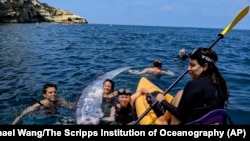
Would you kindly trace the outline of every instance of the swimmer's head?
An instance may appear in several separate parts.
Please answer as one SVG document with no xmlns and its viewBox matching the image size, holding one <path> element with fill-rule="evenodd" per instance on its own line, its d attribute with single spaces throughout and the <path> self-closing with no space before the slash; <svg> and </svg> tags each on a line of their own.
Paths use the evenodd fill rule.
<svg viewBox="0 0 250 141">
<path fill-rule="evenodd" d="M 161 69 L 162 65 L 162 63 L 159 59 L 155 59 L 153 65 L 155 67 L 157 67 Z"/>
<path fill-rule="evenodd" d="M 186 52 L 184 48 L 182 48 L 179 52 L 179 56 L 183 56 L 186 55 Z"/>
</svg>

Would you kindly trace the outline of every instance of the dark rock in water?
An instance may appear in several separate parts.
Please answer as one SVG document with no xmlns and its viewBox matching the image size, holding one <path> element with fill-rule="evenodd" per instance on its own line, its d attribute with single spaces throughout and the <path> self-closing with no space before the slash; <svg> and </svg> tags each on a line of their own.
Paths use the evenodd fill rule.
<svg viewBox="0 0 250 141">
<path fill-rule="evenodd" d="M 26 23 L 47 22 L 54 22 L 58 23 L 75 24 L 86 24 L 88 23 L 86 19 L 80 16 L 74 14 L 68 11 L 55 8 L 50 6 L 45 3 L 41 3 L 37 0 L 0 0 L 0 23 Z"/>
</svg>

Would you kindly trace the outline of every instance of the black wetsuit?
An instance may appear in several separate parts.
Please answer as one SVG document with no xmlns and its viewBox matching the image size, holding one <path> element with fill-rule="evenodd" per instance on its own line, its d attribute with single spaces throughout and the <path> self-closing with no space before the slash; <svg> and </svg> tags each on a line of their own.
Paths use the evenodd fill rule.
<svg viewBox="0 0 250 141">
<path fill-rule="evenodd" d="M 136 113 L 135 111 L 129 103 L 128 106 L 129 107 L 123 108 L 117 108 L 119 107 L 115 106 L 115 122 L 118 124 L 122 125 L 126 125 L 131 122 L 136 120 Z"/>
<path fill-rule="evenodd" d="M 216 109 L 220 108 L 224 108 L 225 99 L 224 95 L 222 98 L 222 90 L 215 87 L 211 78 L 210 78 L 206 76 L 190 81 L 186 84 L 186 85 L 184 89 L 182 97 L 177 108 L 172 105 L 164 100 L 161 103 L 165 108 L 167 110 L 176 117 L 181 120 L 181 124 L 184 124 L 192 121 L 197 119 L 201 117 L 210 111 Z"/>
<path fill-rule="evenodd" d="M 182 60 L 183 61 L 189 58 L 189 56 L 187 55 L 182 56 L 178 55 L 174 58 L 177 60 Z"/>
</svg>

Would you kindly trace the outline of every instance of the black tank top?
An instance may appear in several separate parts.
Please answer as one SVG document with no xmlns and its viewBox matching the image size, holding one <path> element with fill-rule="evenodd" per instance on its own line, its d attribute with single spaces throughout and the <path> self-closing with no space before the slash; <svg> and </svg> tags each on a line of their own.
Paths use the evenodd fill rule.
<svg viewBox="0 0 250 141">
<path fill-rule="evenodd" d="M 136 113 L 135 111 L 129 103 L 128 107 L 124 108 L 120 108 L 116 106 L 115 107 L 115 122 L 119 124 L 126 125 L 131 122 L 136 120 Z"/>
</svg>

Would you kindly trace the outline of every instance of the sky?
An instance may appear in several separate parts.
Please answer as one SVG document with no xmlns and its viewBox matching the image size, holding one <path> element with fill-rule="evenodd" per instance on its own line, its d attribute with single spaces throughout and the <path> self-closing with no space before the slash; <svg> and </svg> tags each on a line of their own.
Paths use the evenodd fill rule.
<svg viewBox="0 0 250 141">
<path fill-rule="evenodd" d="M 190 27 L 213 28 L 219 28 L 223 29 L 229 24 L 230 24 L 240 11 L 246 7 L 250 5 L 250 0 L 37 0 L 43 3 L 47 3 L 49 5 L 60 9 L 67 10 L 86 19 L 89 24 L 133 25 L 159 26 L 182 27 Z M 250 30 L 250 12 L 233 27 L 233 29 L 245 29 Z"/>
</svg>

